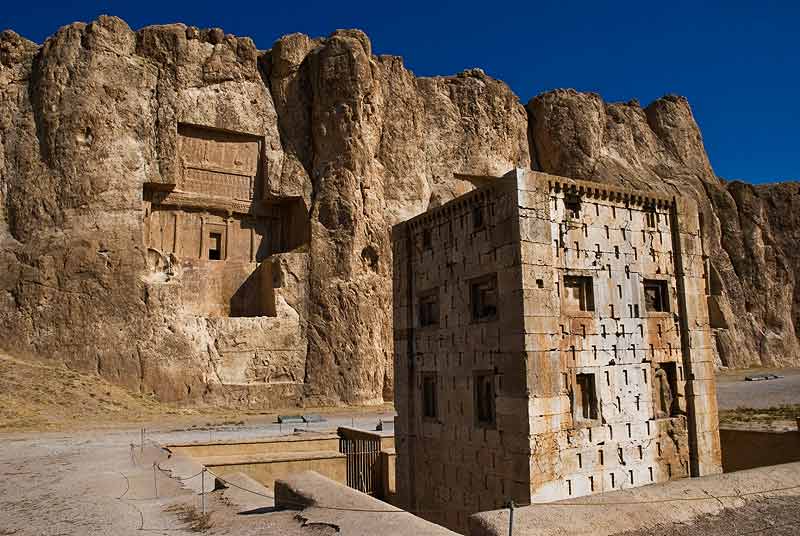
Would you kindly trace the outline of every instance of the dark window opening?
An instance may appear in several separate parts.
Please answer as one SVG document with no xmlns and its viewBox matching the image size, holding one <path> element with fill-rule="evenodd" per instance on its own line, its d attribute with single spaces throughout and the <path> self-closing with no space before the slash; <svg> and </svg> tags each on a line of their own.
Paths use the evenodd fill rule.
<svg viewBox="0 0 800 536">
<path fill-rule="evenodd" d="M 209 243 L 208 256 L 209 260 L 221 260 L 222 256 L 222 234 L 213 232 L 209 234 Z"/>
<path fill-rule="evenodd" d="M 473 320 L 492 320 L 497 318 L 498 307 L 497 284 L 496 274 L 492 274 L 472 282 L 471 287 L 471 296 L 472 316 Z"/>
<path fill-rule="evenodd" d="M 422 234 L 422 243 L 423 249 L 432 249 L 432 233 L 430 229 L 423 229 Z"/>
<path fill-rule="evenodd" d="M 645 310 L 653 312 L 669 312 L 669 298 L 667 282 L 658 280 L 644 280 L 645 306 Z"/>
<path fill-rule="evenodd" d="M 495 411 L 495 397 L 494 374 L 490 372 L 481 372 L 475 374 L 474 381 L 474 400 L 476 420 L 479 425 L 490 426 L 494 426 L 496 418 Z"/>
<path fill-rule="evenodd" d="M 421 327 L 436 325 L 439 323 L 439 314 L 438 291 L 434 291 L 421 296 L 419 302 L 419 323 Z"/>
<path fill-rule="evenodd" d="M 564 200 L 566 216 L 570 218 L 578 218 L 580 215 L 581 205 L 581 201 L 579 196 L 572 194 L 565 194 Z"/>
<path fill-rule="evenodd" d="M 649 228 L 655 228 L 657 224 L 657 216 L 655 210 L 651 208 L 646 210 L 645 211 L 646 226 Z"/>
<path fill-rule="evenodd" d="M 567 308 L 574 310 L 587 311 L 594 311 L 593 281 L 592 277 L 584 276 L 564 276 L 564 293 Z"/>
<path fill-rule="evenodd" d="M 425 374 L 422 378 L 423 411 L 423 418 L 438 418 L 437 386 L 437 377 L 433 374 Z"/>
<path fill-rule="evenodd" d="M 473 229 L 477 230 L 481 229 L 485 226 L 484 211 L 482 206 L 475 206 L 472 210 L 472 215 Z"/>
<path fill-rule="evenodd" d="M 580 373 L 576 375 L 576 379 L 573 397 L 574 414 L 578 419 L 593 420 L 598 418 L 598 403 L 596 391 L 595 374 L 588 374 Z"/>
<path fill-rule="evenodd" d="M 666 362 L 658 365 L 653 376 L 653 387 L 655 391 L 656 411 L 656 416 L 660 418 L 675 416 L 679 414 L 677 374 L 675 362 Z"/>
</svg>

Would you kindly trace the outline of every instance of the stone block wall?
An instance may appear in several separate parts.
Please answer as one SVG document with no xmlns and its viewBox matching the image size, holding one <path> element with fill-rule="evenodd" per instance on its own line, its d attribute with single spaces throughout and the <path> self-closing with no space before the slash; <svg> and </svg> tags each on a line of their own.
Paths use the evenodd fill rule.
<svg viewBox="0 0 800 536">
<path fill-rule="evenodd" d="M 527 222 L 520 238 L 525 293 L 525 331 L 530 393 L 532 501 L 548 501 L 659 482 L 691 474 L 689 443 L 695 435 L 692 409 L 715 406 L 713 394 L 694 401 L 690 395 L 690 364 L 713 359 L 707 344 L 702 342 L 709 332 L 705 300 L 702 244 L 687 254 L 684 247 L 675 247 L 675 239 L 687 242 L 678 231 L 685 218 L 697 222 L 697 212 L 666 197 L 647 195 L 530 172 L 519 175 L 520 221 Z M 717 426 L 706 423 L 698 436 L 711 443 Z M 687 286 L 686 273 L 693 270 L 698 277 Z M 694 308 L 688 317 L 684 311 L 686 302 Z M 684 347 L 684 340 L 692 340 L 690 353 Z M 703 472 L 715 472 L 713 460 Z M 715 450 L 703 445 L 700 452 Z"/>
<path fill-rule="evenodd" d="M 706 297 L 708 287 L 697 210 L 688 202 L 520 170 L 394 228 L 395 353 L 399 494 L 409 508 L 458 530 L 464 528 L 463 510 L 480 511 L 513 499 L 518 504 L 556 500 L 719 471 L 719 448 Z M 476 319 L 474 285 L 488 274 L 496 276 L 497 312 L 489 319 Z M 492 426 L 485 426 L 480 415 L 486 410 L 477 391 L 486 371 L 491 373 Z M 476 229 L 476 217 L 486 226 Z"/>
<path fill-rule="evenodd" d="M 398 499 L 402 505 L 424 517 L 450 527 L 465 527 L 469 513 L 502 506 L 506 498 L 527 499 L 529 484 L 529 455 L 524 356 L 522 352 L 522 295 L 520 290 L 520 259 L 516 240 L 518 225 L 515 193 L 507 182 L 476 191 L 394 228 L 394 303 L 396 402 L 398 411 L 396 423 Z M 481 422 L 474 396 L 479 383 L 494 392 L 492 418 Z M 494 303 L 482 318 L 476 318 L 474 289 L 484 284 L 494 288 Z M 424 390 L 432 388 L 436 395 L 426 409 Z"/>
</svg>

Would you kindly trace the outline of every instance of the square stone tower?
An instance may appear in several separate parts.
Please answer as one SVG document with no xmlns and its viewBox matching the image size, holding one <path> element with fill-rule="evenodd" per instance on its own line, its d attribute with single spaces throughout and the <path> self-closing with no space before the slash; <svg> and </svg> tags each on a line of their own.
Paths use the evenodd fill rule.
<svg viewBox="0 0 800 536">
<path fill-rule="evenodd" d="M 713 361 L 707 305 L 708 281 L 698 210 L 691 200 L 632 191 L 519 169 L 393 228 L 397 481 L 400 505 L 434 521 L 463 532 L 469 514 L 502 507 L 511 499 L 517 504 L 550 501 L 721 471 Z"/>
</svg>

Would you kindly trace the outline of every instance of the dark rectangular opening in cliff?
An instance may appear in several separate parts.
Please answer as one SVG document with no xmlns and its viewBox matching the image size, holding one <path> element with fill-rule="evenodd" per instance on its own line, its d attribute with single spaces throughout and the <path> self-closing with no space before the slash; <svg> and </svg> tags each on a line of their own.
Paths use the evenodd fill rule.
<svg viewBox="0 0 800 536">
<path fill-rule="evenodd" d="M 221 260 L 222 256 L 222 233 L 211 232 L 209 235 L 208 260 Z"/>
<path fill-rule="evenodd" d="M 431 230 L 426 228 L 422 232 L 422 246 L 424 250 L 430 250 L 432 247 L 432 234 Z"/>
<path fill-rule="evenodd" d="M 645 216 L 646 226 L 649 228 L 655 228 L 657 225 L 657 214 L 653 208 L 645 209 Z"/>
</svg>

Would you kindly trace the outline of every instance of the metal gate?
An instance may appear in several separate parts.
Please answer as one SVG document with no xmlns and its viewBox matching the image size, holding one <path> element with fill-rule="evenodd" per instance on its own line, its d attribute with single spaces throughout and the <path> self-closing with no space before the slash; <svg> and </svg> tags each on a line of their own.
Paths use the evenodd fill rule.
<svg viewBox="0 0 800 536">
<path fill-rule="evenodd" d="M 380 460 L 381 441 L 379 435 L 356 429 L 340 427 L 338 431 L 340 452 L 346 455 L 347 475 L 347 486 L 371 495 L 375 495 L 381 491 Z"/>
</svg>

